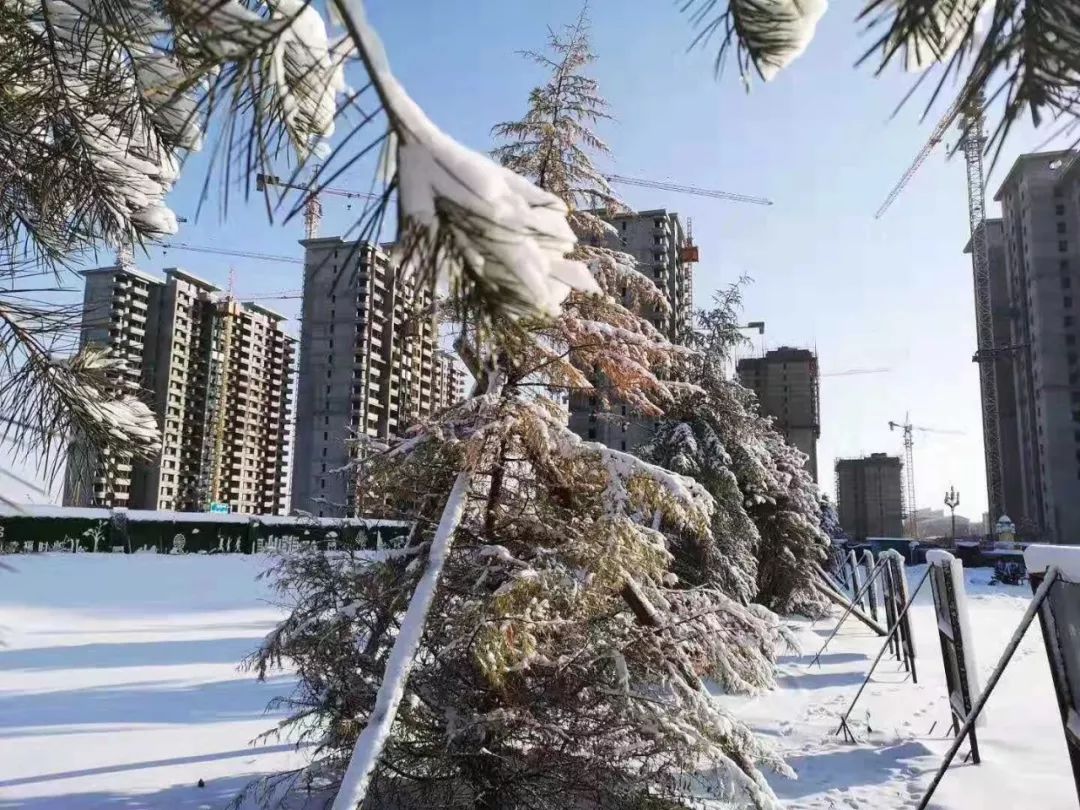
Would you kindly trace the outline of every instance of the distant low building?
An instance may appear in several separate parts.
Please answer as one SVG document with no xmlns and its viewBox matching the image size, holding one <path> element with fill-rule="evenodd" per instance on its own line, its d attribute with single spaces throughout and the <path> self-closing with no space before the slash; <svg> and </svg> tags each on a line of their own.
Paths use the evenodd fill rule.
<svg viewBox="0 0 1080 810">
<path fill-rule="evenodd" d="M 950 513 L 943 509 L 922 508 L 917 510 L 915 514 L 919 539 L 950 537 L 952 532 L 952 518 Z M 965 537 L 982 533 L 980 527 L 964 516 L 957 514 L 955 521 L 956 537 Z M 906 528 L 910 528 L 911 523 L 910 519 L 904 523 Z"/>
</svg>

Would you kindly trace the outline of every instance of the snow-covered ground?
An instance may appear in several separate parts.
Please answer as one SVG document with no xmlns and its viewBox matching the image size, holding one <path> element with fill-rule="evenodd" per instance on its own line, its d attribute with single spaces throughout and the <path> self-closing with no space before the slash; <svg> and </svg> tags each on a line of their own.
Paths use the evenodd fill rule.
<svg viewBox="0 0 1080 810">
<path fill-rule="evenodd" d="M 807 666 L 837 622 L 833 619 L 799 624 L 803 655 L 783 657 L 778 691 L 750 700 L 726 697 L 724 701 L 762 733 L 771 737 L 800 777 L 797 781 L 772 776 L 769 780 L 788 808 L 803 810 L 916 808 L 951 741 L 945 682 L 929 580 L 918 594 L 912 614 L 917 653 L 918 684 L 913 684 L 894 659 L 886 654 L 851 717 L 859 723 L 859 744 L 850 744 L 834 734 L 840 717 L 850 704 L 881 645 L 881 639 L 852 617 L 848 619 L 821 659 L 821 666 Z M 986 726 L 977 729 L 982 765 L 963 764 L 966 743 L 929 805 L 936 810 L 1027 808 L 1076 810 L 1077 800 L 1038 620 L 1034 621 L 985 709 Z M 1029 586 L 989 586 L 990 568 L 965 571 L 980 682 L 984 685 L 1031 598 Z M 909 568 L 909 579 L 913 588 L 926 568 Z"/>
<path fill-rule="evenodd" d="M 253 748 L 249 742 L 278 719 L 263 712 L 269 699 L 291 689 L 288 677 L 262 685 L 236 667 L 278 617 L 264 585 L 253 580 L 265 559 L 235 555 L 177 557 L 57 554 L 6 558 L 19 572 L 0 572 L 0 783 L 0 809 L 85 810 L 92 808 L 220 808 L 254 776 L 299 765 L 304 757 L 284 742 Z M 783 750 L 800 779 L 772 778 L 774 788 L 790 809 L 914 808 L 949 743 L 944 680 L 928 582 L 912 611 L 919 653 L 917 686 L 886 657 L 853 716 L 861 725 L 859 745 L 848 744 L 834 734 L 839 715 L 851 701 L 881 641 L 857 621 L 849 620 L 816 667 L 806 666 L 836 622 L 798 623 L 804 654 L 782 658 L 779 690 L 753 699 L 726 697 L 722 699 Z M 987 708 L 987 725 L 980 730 L 983 765 L 955 764 L 931 805 L 938 810 L 1005 808 L 1074 809 L 1077 804 L 1038 625 L 1032 627 Z M 1028 587 L 988 587 L 989 570 L 967 571 L 981 682 L 985 681 L 1030 598 Z M 924 569 L 910 570 L 914 582 Z"/>
<path fill-rule="evenodd" d="M 292 687 L 288 678 L 262 684 L 236 668 L 277 620 L 280 611 L 267 603 L 267 587 L 254 579 L 266 558 L 235 555 L 191 556 L 51 554 L 4 558 L 17 572 L 0 571 L 0 808 L 27 810 L 86 810 L 96 808 L 215 808 L 225 805 L 256 774 L 294 767 L 302 757 L 283 742 L 252 748 L 249 741 L 273 726 L 278 717 L 263 713 L 269 700 Z"/>
</svg>

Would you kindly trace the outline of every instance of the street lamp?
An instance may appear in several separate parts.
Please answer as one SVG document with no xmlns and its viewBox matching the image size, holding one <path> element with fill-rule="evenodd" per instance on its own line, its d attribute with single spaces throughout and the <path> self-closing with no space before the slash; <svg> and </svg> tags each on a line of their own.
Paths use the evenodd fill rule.
<svg viewBox="0 0 1080 810">
<path fill-rule="evenodd" d="M 955 542 L 956 536 L 955 509 L 960 501 L 959 493 L 956 491 L 954 486 L 950 486 L 950 489 L 945 493 L 944 504 L 951 510 L 951 539 Z"/>
</svg>

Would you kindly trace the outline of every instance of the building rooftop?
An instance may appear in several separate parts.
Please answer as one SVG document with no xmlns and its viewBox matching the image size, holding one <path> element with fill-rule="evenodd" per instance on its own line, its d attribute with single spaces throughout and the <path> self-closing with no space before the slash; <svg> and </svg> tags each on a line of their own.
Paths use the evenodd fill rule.
<svg viewBox="0 0 1080 810">
<path fill-rule="evenodd" d="M 1018 179 L 1021 172 L 1029 165 L 1042 161 L 1050 163 L 1056 160 L 1066 160 L 1074 153 L 1070 150 L 1053 151 L 1023 154 L 1018 157 L 1002 182 L 994 196 L 994 201 L 1000 201 L 1007 187 L 1015 183 Z"/>
<path fill-rule="evenodd" d="M 661 216 L 665 217 L 670 216 L 679 216 L 674 212 L 670 212 L 664 208 L 639 211 L 629 211 L 618 213 L 609 212 L 604 209 L 599 209 L 594 212 L 611 219 L 656 217 Z"/>
<path fill-rule="evenodd" d="M 988 231 L 987 236 L 990 237 L 995 230 L 1002 231 L 1004 227 L 1002 218 L 987 218 L 984 222 L 984 227 L 986 227 Z M 963 250 L 963 254 L 970 254 L 972 250 L 972 241 L 970 236 Z"/>
<path fill-rule="evenodd" d="M 258 313 L 276 321 L 280 321 L 287 320 L 287 316 L 281 313 L 252 301 L 241 302 L 245 308 L 253 312 Z"/>
<path fill-rule="evenodd" d="M 773 350 L 769 350 L 764 356 L 740 358 L 737 365 L 741 368 L 744 364 L 748 366 L 778 362 L 807 361 L 816 361 L 816 354 L 810 349 L 783 346 Z"/>
<path fill-rule="evenodd" d="M 390 242 L 381 244 L 377 244 L 366 240 L 346 240 L 339 236 L 328 236 L 299 240 L 299 244 L 306 248 L 330 248 L 346 246 L 351 250 L 357 248 L 367 248 L 384 253 L 393 247 L 394 243 Z"/>
<path fill-rule="evenodd" d="M 866 456 L 856 457 L 840 458 L 836 459 L 836 467 L 838 468 L 842 465 L 851 465 L 871 463 L 901 464 L 901 460 L 899 456 L 892 456 L 882 452 L 877 453 L 872 453 Z"/>
<path fill-rule="evenodd" d="M 209 292 L 216 292 L 221 291 L 219 287 L 178 267 L 167 268 L 163 271 L 166 276 L 174 277 L 187 282 L 203 289 Z"/>
<path fill-rule="evenodd" d="M 160 278 L 144 272 L 133 267 L 125 267 L 119 264 L 114 264 L 108 266 L 86 269 L 79 271 L 81 275 L 86 276 L 98 274 L 121 272 L 155 284 L 162 284 L 165 282 Z"/>
</svg>

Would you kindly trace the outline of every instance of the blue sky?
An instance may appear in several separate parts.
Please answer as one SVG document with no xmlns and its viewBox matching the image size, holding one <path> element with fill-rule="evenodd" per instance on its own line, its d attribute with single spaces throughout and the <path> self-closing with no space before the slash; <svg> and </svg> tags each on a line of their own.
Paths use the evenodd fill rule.
<svg viewBox="0 0 1080 810">
<path fill-rule="evenodd" d="M 964 436 L 917 434 L 915 471 L 919 505 L 938 508 L 950 483 L 962 492 L 958 512 L 978 517 L 986 506 L 981 434 L 970 262 L 962 252 L 968 233 L 963 164 L 936 151 L 883 221 L 874 221 L 873 212 L 925 141 L 933 122 L 920 123 L 920 99 L 889 118 L 913 78 L 896 70 L 876 79 L 871 69 L 852 67 L 868 40 L 859 36 L 850 6 L 838 5 L 827 13 L 809 50 L 775 81 L 744 90 L 734 69 L 715 79 L 710 50 L 686 50 L 693 33 L 676 5 L 644 0 L 592 0 L 595 74 L 616 118 L 600 128 L 614 155 L 602 168 L 613 172 L 768 197 L 776 202 L 768 208 L 630 187 L 620 190 L 634 209 L 665 207 L 691 219 L 702 260 L 695 270 L 695 300 L 704 305 L 715 290 L 746 274 L 754 281 L 745 291 L 746 319 L 766 321 L 765 345 L 816 346 L 824 374 L 853 368 L 888 367 L 891 373 L 822 379 L 822 435 L 818 454 L 824 490 L 832 492 L 833 458 L 879 451 L 900 452 L 900 437 L 886 426 L 909 412 L 917 425 L 964 431 Z M 547 26 L 573 21 L 580 8 L 578 0 L 473 0 L 469 2 L 368 0 L 369 14 L 384 38 L 394 69 L 413 96 L 445 131 L 474 148 L 489 149 L 492 124 L 521 115 L 529 89 L 543 76 L 515 51 L 543 46 Z M 190 218 L 177 240 L 222 248 L 301 256 L 302 222 L 269 226 L 261 200 L 246 206 L 235 192 L 225 222 L 213 196 L 195 220 L 206 160 L 196 156 L 170 199 L 175 211 Z M 175 251 L 139 259 L 140 268 L 153 272 L 176 264 L 223 285 L 233 267 L 238 295 L 251 296 L 301 287 L 301 267 Z M 1027 128 L 1013 136 L 989 184 L 991 195 L 1016 154 L 1033 149 L 1041 139 Z M 344 199 L 326 197 L 323 236 L 338 233 L 351 222 Z M 365 189 L 369 178 L 358 170 L 334 185 Z M 267 302 L 294 317 L 299 301 Z"/>
</svg>

